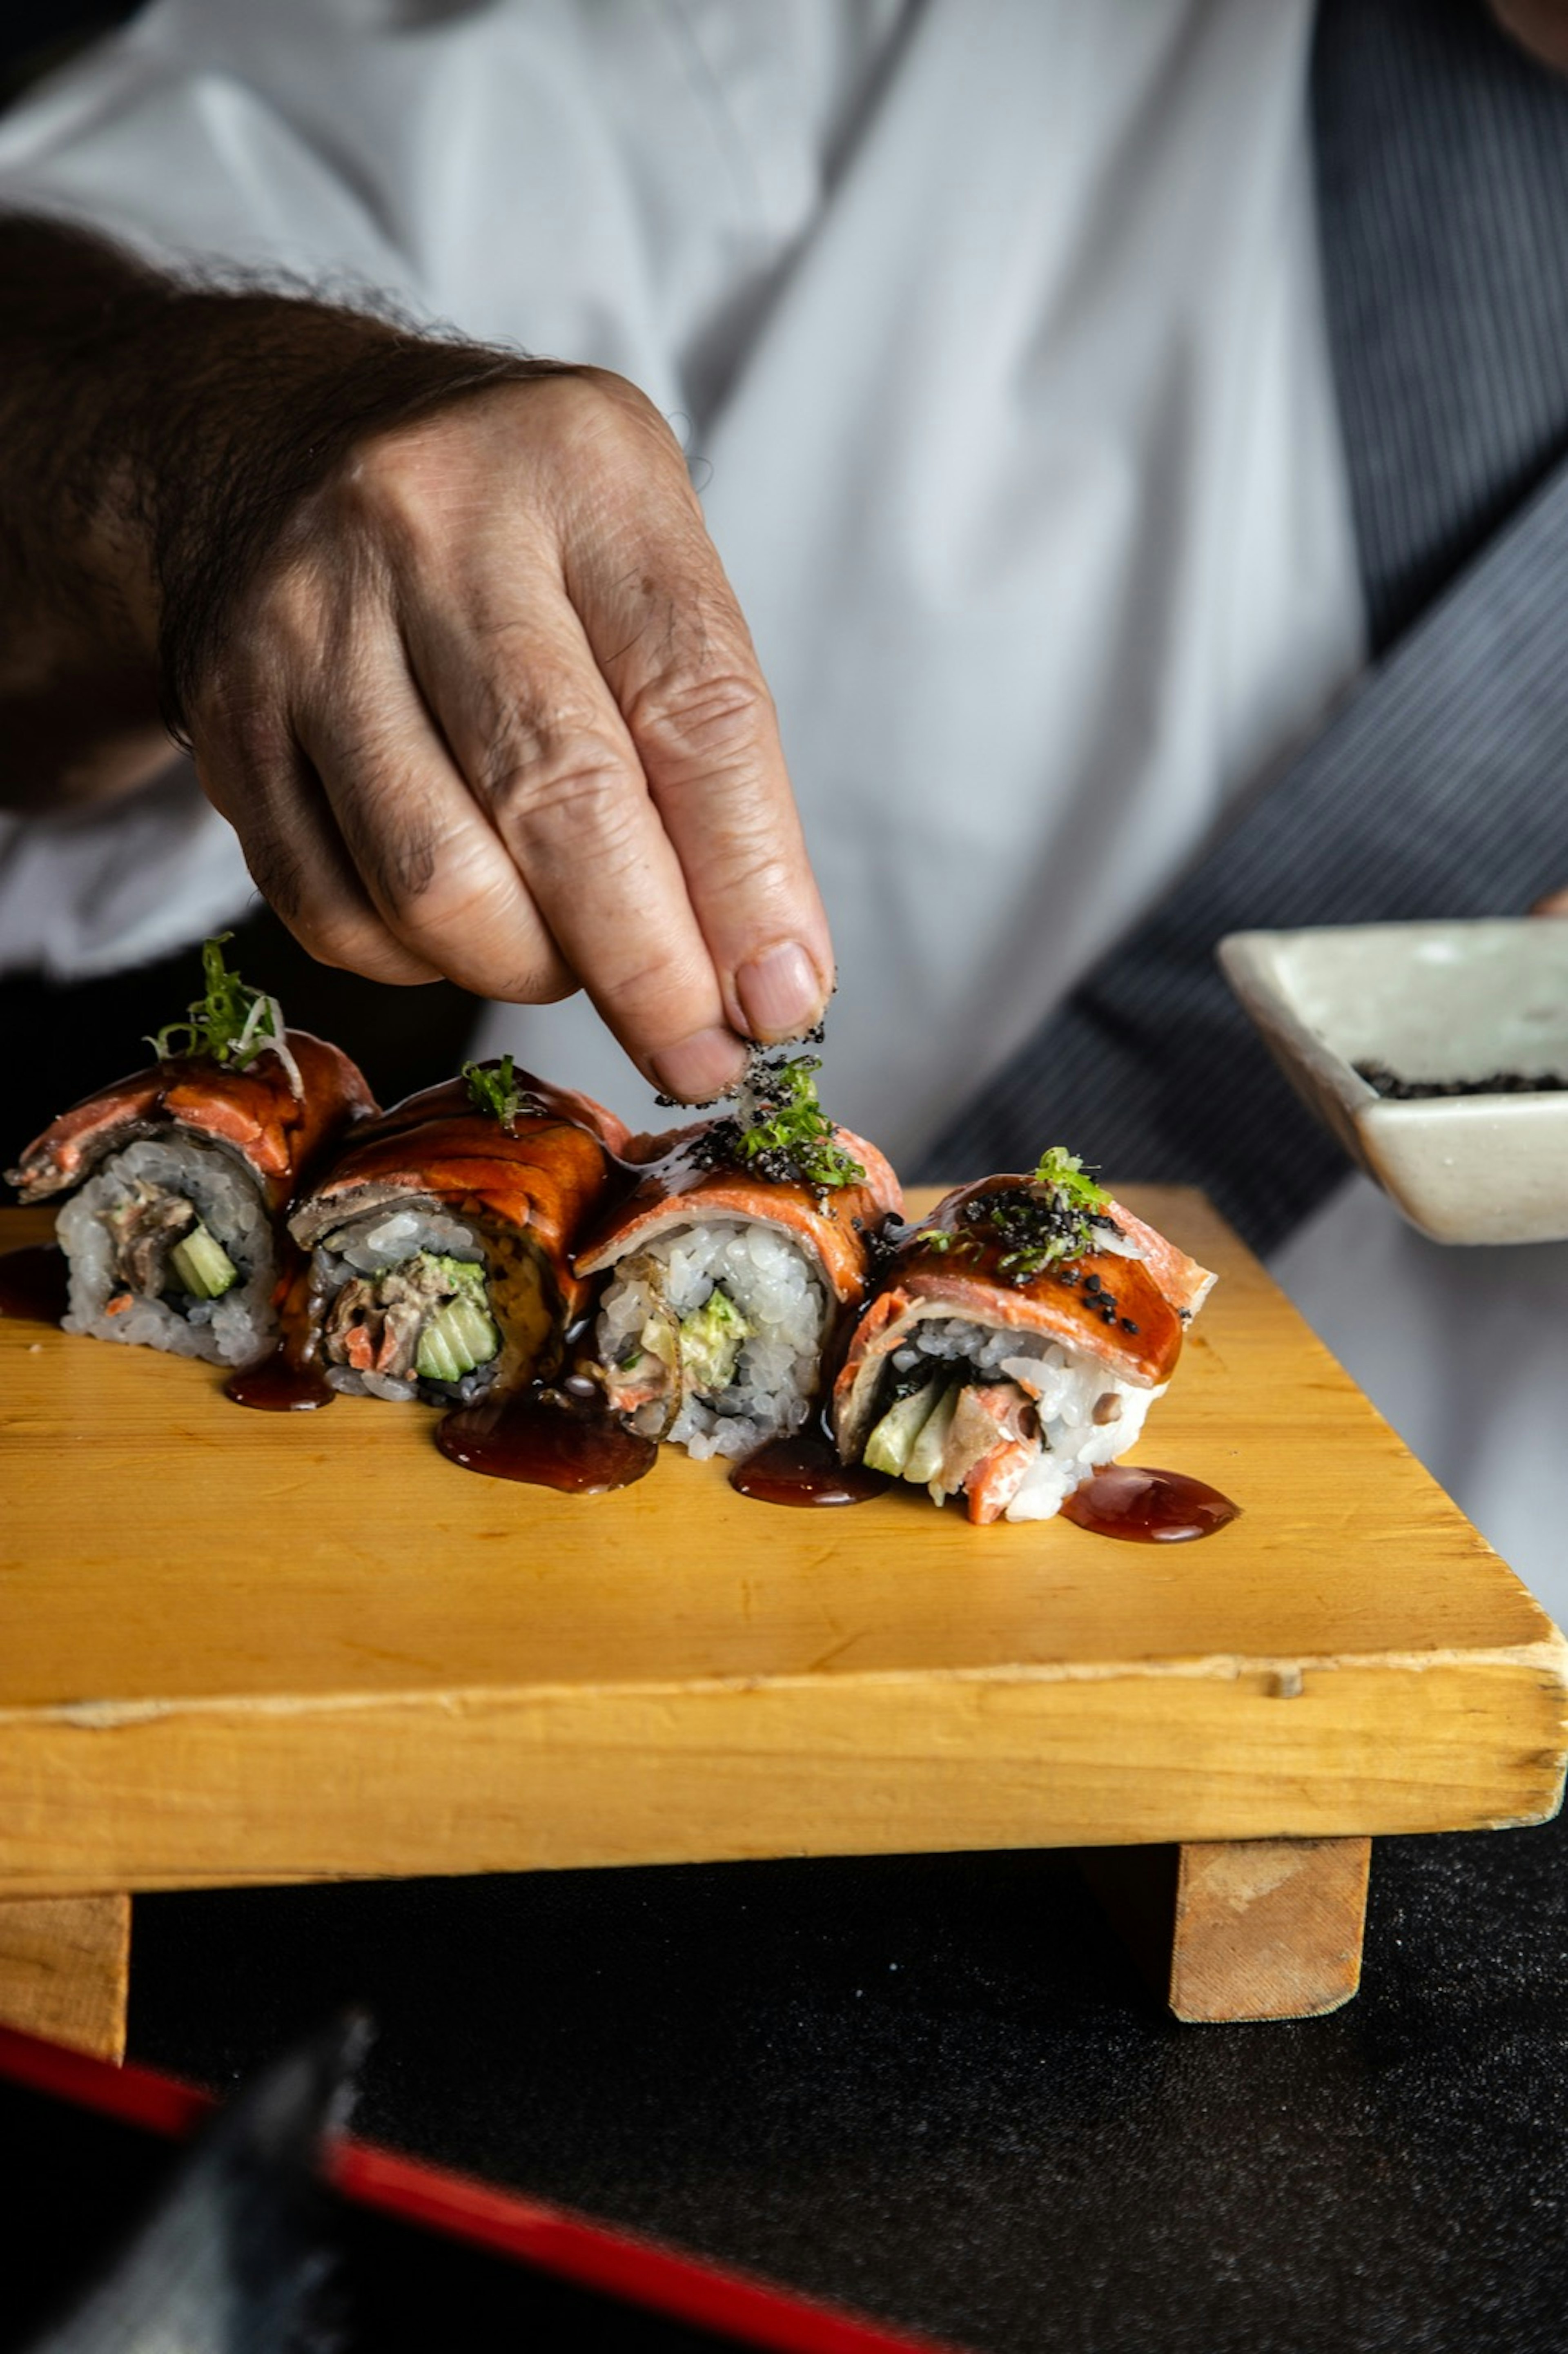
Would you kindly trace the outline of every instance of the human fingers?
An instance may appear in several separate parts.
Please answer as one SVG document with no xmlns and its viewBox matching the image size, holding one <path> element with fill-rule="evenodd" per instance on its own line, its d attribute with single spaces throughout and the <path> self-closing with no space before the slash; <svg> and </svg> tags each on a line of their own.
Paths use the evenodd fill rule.
<svg viewBox="0 0 1568 2354">
<path fill-rule="evenodd" d="M 329 691 L 311 695 L 295 721 L 364 890 L 387 929 L 413 957 L 479 995 L 521 1002 L 547 1002 L 571 993 L 577 987 L 517 864 L 455 765 L 410 674 L 400 641 L 387 629 L 374 631 L 368 650 L 362 646 L 346 684 L 341 672 Z"/>
<path fill-rule="evenodd" d="M 346 849 L 320 782 L 279 705 L 192 713 L 192 738 L 198 777 L 211 802 L 236 829 L 252 880 L 291 932 L 317 960 L 392 984 L 419 984 L 440 977 L 436 969 L 399 942 L 379 917 Z"/>
<path fill-rule="evenodd" d="M 470 578 L 460 596 L 422 598 L 404 615 L 413 666 L 474 799 L 511 855 L 563 957 L 629 1055 L 662 1091 L 681 1100 L 703 1101 L 732 1086 L 744 1070 L 745 1052 L 726 1017 L 724 993 L 691 904 L 679 859 L 655 809 L 632 742 L 551 563 L 514 554 L 500 577 Z"/>
<path fill-rule="evenodd" d="M 563 580 L 600 671 L 622 714 L 717 974 L 727 1022 L 742 1034 L 769 1042 L 800 1035 L 819 1021 L 832 986 L 832 950 L 782 751 L 775 712 L 738 603 L 708 536 L 677 445 L 651 403 L 612 380 L 610 414 L 597 467 L 575 470 L 561 538 Z"/>
<path fill-rule="evenodd" d="M 1533 903 L 1529 912 L 1532 916 L 1556 917 L 1568 917 L 1568 889 L 1563 889 L 1546 895 Z"/>
</svg>

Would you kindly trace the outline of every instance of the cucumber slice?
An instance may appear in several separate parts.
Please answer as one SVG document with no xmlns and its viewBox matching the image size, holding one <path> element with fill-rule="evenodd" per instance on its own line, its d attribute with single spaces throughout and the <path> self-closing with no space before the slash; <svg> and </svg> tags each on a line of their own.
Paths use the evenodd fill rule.
<svg viewBox="0 0 1568 2354">
<path fill-rule="evenodd" d="M 863 1453 L 865 1466 L 897 1477 L 903 1475 L 907 1458 L 923 1426 L 937 1406 L 941 1394 L 940 1380 L 936 1380 L 895 1403 L 881 1418 L 869 1436 Z"/>
<path fill-rule="evenodd" d="M 416 1371 L 423 1378 L 449 1383 L 458 1381 L 470 1367 L 459 1358 L 440 1327 L 440 1319 L 429 1322 L 420 1335 L 416 1358 Z"/>
<path fill-rule="evenodd" d="M 451 1302 L 446 1312 L 446 1331 L 454 1344 L 461 1346 L 473 1365 L 487 1362 L 498 1352 L 500 1343 L 497 1330 L 482 1304 L 471 1298 L 461 1298 Z"/>
<path fill-rule="evenodd" d="M 183 1289 L 198 1300 L 215 1299 L 224 1295 L 238 1279 L 238 1271 L 231 1259 L 199 1220 L 185 1236 L 169 1250 L 169 1268 Z"/>
<path fill-rule="evenodd" d="M 416 1372 L 423 1378 L 451 1383 L 497 1355 L 501 1343 L 495 1326 L 468 1291 L 444 1306 L 427 1320 L 419 1338 L 416 1359 Z"/>
<path fill-rule="evenodd" d="M 910 1447 L 904 1465 L 902 1477 L 916 1484 L 929 1484 L 937 1478 L 963 1385 L 956 1381 L 948 1387 L 923 1424 Z"/>
</svg>

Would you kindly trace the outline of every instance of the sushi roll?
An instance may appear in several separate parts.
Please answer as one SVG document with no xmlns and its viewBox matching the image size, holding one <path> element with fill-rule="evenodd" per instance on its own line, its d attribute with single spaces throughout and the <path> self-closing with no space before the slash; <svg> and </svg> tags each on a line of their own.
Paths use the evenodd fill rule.
<svg viewBox="0 0 1568 2354">
<path fill-rule="evenodd" d="M 832 1418 L 841 1457 L 927 1488 L 936 1503 L 961 1494 L 972 1522 L 1049 1519 L 1090 1475 L 1130 1448 L 1175 1369 L 1186 1325 L 1201 1307 L 1215 1278 L 1094 1183 L 1075 1156 L 1053 1147 L 1031 1174 L 992 1176 L 951 1193 L 901 1244 L 853 1336 L 835 1384 Z"/>
<path fill-rule="evenodd" d="M 406 1099 L 354 1138 L 347 1150 L 293 1212 L 291 1233 L 312 1259 L 302 1351 L 335 1390 L 393 1401 L 466 1405 L 510 1393 L 558 1368 L 567 1331 L 590 1304 L 591 1289 L 572 1269 L 571 1245 L 616 1185 L 625 1127 L 592 1099 L 517 1072 L 509 1055 Z"/>
<path fill-rule="evenodd" d="M 647 1166 L 640 1182 L 577 1257 L 579 1275 L 609 1277 L 595 1325 L 597 1368 L 608 1405 L 641 1435 L 684 1447 L 694 1457 L 742 1458 L 803 1425 L 821 1387 L 823 1359 L 842 1318 L 858 1310 L 867 1291 L 874 1246 L 885 1225 L 901 1215 L 902 1195 L 892 1170 L 874 1147 L 829 1121 L 817 1102 L 814 1056 L 797 1056 L 781 1064 L 759 1059 L 733 1111 L 640 1147 Z"/>
<path fill-rule="evenodd" d="M 358 1066 L 332 1044 L 285 1026 L 277 1002 L 227 970 L 223 935 L 204 944 L 205 994 L 153 1041 L 157 1063 L 99 1090 L 57 1119 L 5 1175 L 26 1204 L 70 1193 L 57 1219 L 57 1235 L 70 1265 L 66 1331 L 154 1348 L 240 1368 L 269 1353 L 278 1338 L 277 1297 L 288 1273 L 284 1214 L 296 1191 L 348 1126 L 376 1108 Z"/>
</svg>

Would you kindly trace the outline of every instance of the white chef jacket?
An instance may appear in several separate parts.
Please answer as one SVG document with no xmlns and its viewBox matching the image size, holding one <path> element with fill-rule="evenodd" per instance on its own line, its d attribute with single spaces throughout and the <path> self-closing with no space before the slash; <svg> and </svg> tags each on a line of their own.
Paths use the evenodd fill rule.
<svg viewBox="0 0 1568 2354">
<path fill-rule="evenodd" d="M 373 288 L 474 335 L 623 371 L 676 423 L 770 681 L 841 965 L 825 1086 L 832 1109 L 901 1156 L 989 1074 L 1192 857 L 1226 805 L 1302 741 L 1361 659 L 1361 614 L 1317 283 L 1305 100 L 1307 0 L 164 0 L 0 123 L 0 200 L 77 212 L 163 260 L 291 270 L 346 298 Z M 194 939 L 239 912 L 249 888 L 232 836 L 179 768 L 126 809 L 51 823 L 0 820 L 0 960 L 84 974 Z M 1501 1467 L 1507 1421 L 1470 1412 L 1457 1444 L 1441 1350 L 1386 1350 L 1389 1318 L 1343 1270 L 1374 1260 L 1417 1328 L 1446 1279 L 1368 1187 L 1349 1191 L 1286 1255 L 1297 1293 L 1473 1511 L 1508 1493 L 1512 1557 L 1550 1578 L 1544 1531 L 1563 1517 Z M 482 1042 L 612 1101 L 636 1123 L 649 1097 L 582 1000 L 552 1009 L 493 1008 Z"/>
</svg>

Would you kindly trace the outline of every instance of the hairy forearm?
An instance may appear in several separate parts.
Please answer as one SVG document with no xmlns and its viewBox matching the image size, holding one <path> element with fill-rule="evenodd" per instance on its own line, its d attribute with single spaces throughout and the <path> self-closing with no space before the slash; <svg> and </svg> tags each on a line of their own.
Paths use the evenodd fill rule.
<svg viewBox="0 0 1568 2354">
<path fill-rule="evenodd" d="M 167 751 L 164 727 L 182 733 L 193 678 L 219 660 L 227 620 L 249 579 L 306 514 L 311 494 L 360 438 L 498 378 L 540 372 L 518 357 L 421 335 L 397 322 L 278 292 L 179 284 L 89 233 L 49 220 L 15 216 L 0 220 L 0 604 L 1 804 L 37 808 L 102 797 L 137 783 Z"/>
</svg>

